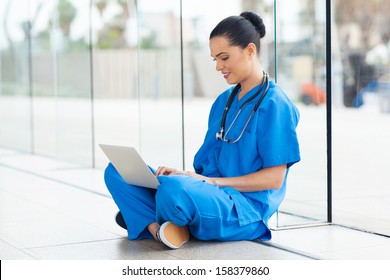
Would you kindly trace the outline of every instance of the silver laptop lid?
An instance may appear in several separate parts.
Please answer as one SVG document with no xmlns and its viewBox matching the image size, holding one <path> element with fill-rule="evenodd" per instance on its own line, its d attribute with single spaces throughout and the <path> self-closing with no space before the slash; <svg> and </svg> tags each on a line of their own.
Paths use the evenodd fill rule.
<svg viewBox="0 0 390 280">
<path fill-rule="evenodd" d="M 152 188 L 156 189 L 159 184 L 157 179 L 141 157 L 137 151 L 134 147 L 117 146 L 115 145 L 99 144 L 99 145 L 107 157 L 124 180 L 129 184 L 143 187 Z"/>
</svg>

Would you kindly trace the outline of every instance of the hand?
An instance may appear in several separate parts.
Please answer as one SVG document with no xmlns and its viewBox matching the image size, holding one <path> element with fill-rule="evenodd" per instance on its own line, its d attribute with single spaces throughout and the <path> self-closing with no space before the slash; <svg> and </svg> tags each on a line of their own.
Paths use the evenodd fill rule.
<svg viewBox="0 0 390 280">
<path fill-rule="evenodd" d="M 207 177 L 196 173 L 194 172 L 187 172 L 184 174 L 191 176 L 195 178 L 195 179 L 202 180 L 210 184 L 216 184 L 214 178 Z"/>
<path fill-rule="evenodd" d="M 155 176 L 158 177 L 160 175 L 171 175 L 184 174 L 185 172 L 181 170 L 178 170 L 174 168 L 164 166 L 160 166 L 156 171 Z"/>
</svg>

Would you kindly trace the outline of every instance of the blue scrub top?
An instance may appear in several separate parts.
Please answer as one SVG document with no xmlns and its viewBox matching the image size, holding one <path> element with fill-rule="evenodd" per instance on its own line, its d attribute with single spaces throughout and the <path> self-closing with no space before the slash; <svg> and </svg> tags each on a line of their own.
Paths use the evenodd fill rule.
<svg viewBox="0 0 390 280">
<path fill-rule="evenodd" d="M 288 164 L 285 179 L 280 189 L 241 193 L 228 186 L 222 187 L 234 200 L 239 219 L 240 225 L 243 225 L 262 220 L 267 225 L 268 220 L 275 212 L 285 196 L 286 188 L 286 180 L 289 169 L 292 165 L 300 160 L 300 153 L 296 130 L 299 119 L 299 111 L 278 85 L 270 80 L 268 92 L 258 109 L 250 121 L 239 141 L 233 144 L 216 139 L 216 134 L 220 129 L 221 118 L 228 99 L 234 87 L 230 88 L 218 96 L 211 109 L 208 124 L 208 130 L 205 137 L 204 142 L 195 156 L 194 161 L 194 168 L 197 173 L 210 177 L 227 177 L 240 176 L 255 172 L 267 167 Z M 232 127 L 227 138 L 234 140 L 238 138 L 261 94 L 246 105 Z M 238 101 L 238 93 L 227 114 L 225 132 L 235 117 L 242 103 L 249 99 L 258 89 L 259 85 L 246 94 Z"/>
</svg>

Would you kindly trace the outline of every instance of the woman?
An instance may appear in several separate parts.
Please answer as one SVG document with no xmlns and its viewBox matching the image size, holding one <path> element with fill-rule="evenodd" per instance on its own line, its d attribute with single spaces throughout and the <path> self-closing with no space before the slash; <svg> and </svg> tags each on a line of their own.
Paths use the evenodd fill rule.
<svg viewBox="0 0 390 280">
<path fill-rule="evenodd" d="M 183 171 L 168 167 L 159 167 L 155 172 L 160 184 L 156 190 L 127 185 L 110 163 L 106 170 L 105 177 L 107 186 L 120 210 L 116 218 L 119 225 L 127 229 L 129 239 L 155 238 L 171 248 L 180 248 L 192 236 L 201 240 L 251 240 L 256 239 L 269 240 L 272 235 L 266 223 L 277 209 L 285 196 L 287 175 L 290 167 L 301 159 L 296 132 L 299 116 L 298 110 L 281 89 L 273 82 L 268 80 L 268 75 L 263 70 L 259 61 L 260 51 L 260 39 L 264 37 L 266 32 L 262 19 L 253 12 L 245 12 L 238 16 L 231 16 L 221 21 L 210 34 L 210 49 L 212 58 L 216 61 L 216 70 L 221 72 L 228 84 L 236 84 L 218 96 L 211 109 L 206 136 L 202 145 L 194 158 L 194 172 Z"/>
</svg>

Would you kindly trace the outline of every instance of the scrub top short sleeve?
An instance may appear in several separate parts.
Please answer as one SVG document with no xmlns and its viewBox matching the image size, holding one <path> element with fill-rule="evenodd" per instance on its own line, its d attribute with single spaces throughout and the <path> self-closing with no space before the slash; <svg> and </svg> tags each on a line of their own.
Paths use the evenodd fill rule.
<svg viewBox="0 0 390 280">
<path fill-rule="evenodd" d="M 296 129 L 299 119 L 299 112 L 295 106 L 287 97 L 284 93 L 280 92 L 279 94 L 270 95 L 266 102 L 265 107 L 259 109 L 257 143 L 258 151 L 262 158 L 263 164 L 263 168 L 287 164 L 287 168 L 300 160 L 300 153 Z"/>
</svg>

